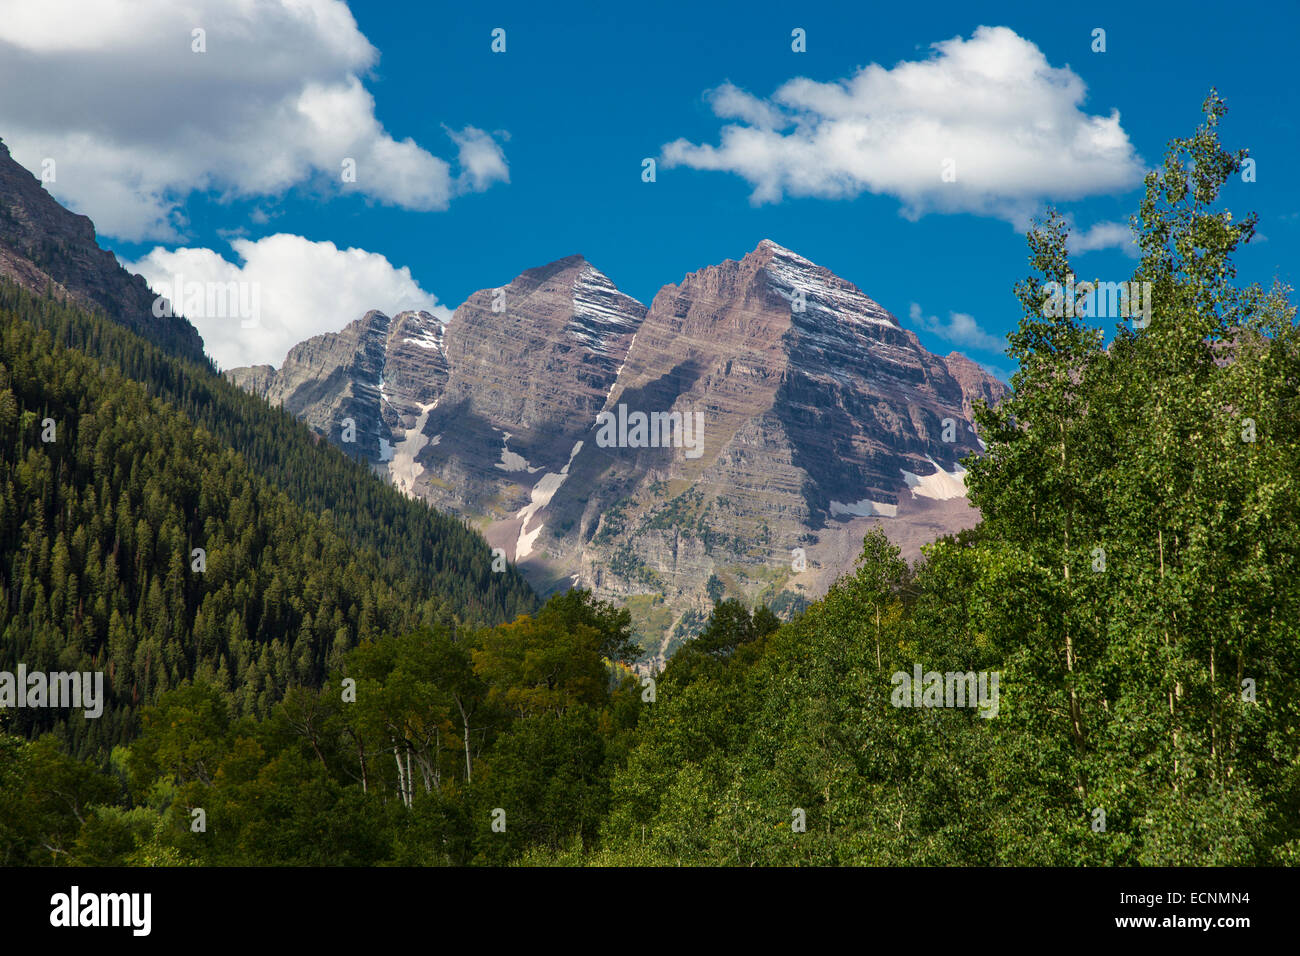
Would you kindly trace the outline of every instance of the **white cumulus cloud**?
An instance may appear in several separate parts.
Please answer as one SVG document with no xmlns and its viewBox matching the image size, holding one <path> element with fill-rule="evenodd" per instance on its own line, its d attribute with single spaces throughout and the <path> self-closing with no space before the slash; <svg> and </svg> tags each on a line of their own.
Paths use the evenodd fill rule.
<svg viewBox="0 0 1300 956">
<path fill-rule="evenodd" d="M 1070 231 L 1067 244 L 1070 253 L 1078 254 L 1110 248 L 1114 248 L 1131 258 L 1139 258 L 1140 250 L 1133 238 L 1130 226 L 1125 223 L 1103 220 L 1082 231 Z"/>
<path fill-rule="evenodd" d="M 36 171 L 45 157 L 56 160 L 56 179 L 48 186 L 58 199 L 92 218 L 101 231 L 124 239 L 177 241 L 185 226 L 183 203 L 192 192 L 214 190 L 224 197 L 274 196 L 308 182 L 336 190 L 356 191 L 375 201 L 416 210 L 442 210 L 454 196 L 509 180 L 505 156 L 493 136 L 473 127 L 451 131 L 438 148 L 458 151 L 457 167 L 408 138 L 394 139 L 376 117 L 374 99 L 362 82 L 379 57 L 341 0 L 0 0 L 0 133 L 19 162 Z M 343 181 L 343 163 L 355 161 L 355 183 Z M 195 52 L 194 30 L 202 30 L 206 52 Z"/>
<path fill-rule="evenodd" d="M 1083 109 L 1086 85 L 1069 67 L 1053 68 L 1036 45 L 1008 28 L 980 26 L 968 40 L 958 37 L 933 44 L 931 57 L 886 68 L 874 63 L 835 83 L 793 78 L 765 100 L 727 83 L 707 94 L 717 117 L 737 121 L 722 126 L 718 145 L 696 144 L 681 138 L 663 146 L 664 165 L 737 173 L 753 186 L 753 203 L 777 202 L 786 197 L 853 198 L 865 192 L 894 196 L 902 202 L 904 215 L 914 218 L 928 212 L 964 212 L 1001 217 L 1023 228 L 1045 198 L 1060 201 L 1130 189 L 1140 181 L 1143 167 L 1116 112 L 1093 116 Z M 945 167 L 955 175 L 944 182 Z"/>
<path fill-rule="evenodd" d="M 224 368 L 255 364 L 279 365 L 291 347 L 314 335 L 338 330 L 371 309 L 378 309 L 391 316 L 408 309 L 428 311 L 447 321 L 452 313 L 418 285 L 407 267 L 395 268 L 384 255 L 355 248 L 341 249 L 331 242 L 316 242 L 297 235 L 280 233 L 257 240 L 236 239 L 230 244 L 240 262 L 229 261 L 208 248 L 154 249 L 137 262 L 124 264 L 129 271 L 143 275 L 155 291 L 166 292 L 202 335 L 209 354 Z M 192 289 L 194 282 L 209 290 L 231 288 L 242 297 L 243 308 L 228 307 L 212 315 L 202 306 L 187 307 L 187 297 L 173 289 Z"/>
<path fill-rule="evenodd" d="M 918 303 L 913 302 L 910 306 L 909 317 L 912 324 L 939 337 L 944 340 L 961 346 L 988 352 L 1002 353 L 1006 346 L 1005 339 L 988 333 L 982 329 L 971 315 L 958 312 L 950 312 L 946 322 L 933 315 L 926 316 Z"/>
</svg>

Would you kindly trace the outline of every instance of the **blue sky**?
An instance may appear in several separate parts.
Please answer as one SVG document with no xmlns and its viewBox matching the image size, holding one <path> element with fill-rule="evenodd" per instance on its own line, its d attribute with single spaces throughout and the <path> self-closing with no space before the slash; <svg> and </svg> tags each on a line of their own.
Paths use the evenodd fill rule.
<svg viewBox="0 0 1300 956">
<path fill-rule="evenodd" d="M 100 224 L 101 241 L 152 279 L 184 263 L 190 276 L 239 275 L 242 251 L 259 251 L 257 280 L 269 286 L 267 325 L 285 325 L 262 339 L 196 320 L 223 365 L 280 360 L 285 342 L 346 325 L 362 300 L 385 311 L 427 299 L 451 310 L 476 289 L 502 285 L 526 268 L 580 252 L 628 293 L 648 303 L 660 286 L 771 238 L 856 283 L 941 354 L 955 349 L 1004 372 L 1012 365 L 993 345 L 1020 317 L 1010 286 L 1026 272 L 1023 222 L 1043 201 L 1056 201 L 1081 230 L 1127 220 L 1141 196 L 1140 170 L 1160 163 L 1168 139 L 1192 133 L 1208 88 L 1216 85 L 1231 109 L 1220 134 L 1229 148 L 1248 146 L 1258 163 L 1256 183 L 1233 183 L 1225 199 L 1234 212 L 1259 211 L 1262 240 L 1239 254 L 1243 280 L 1295 282 L 1300 200 L 1292 165 L 1299 152 L 1293 50 L 1300 14 L 1293 2 L 1224 11 L 1220 4 L 958 4 L 493 4 L 469 10 L 445 4 L 310 2 L 305 23 L 269 2 L 160 4 L 147 0 L 129 24 L 72 0 L 50 0 L 45 18 L 70 25 L 57 36 L 33 16 L 0 18 L 0 135 L 33 172 L 47 155 L 61 160 L 51 192 Z M 972 93 L 959 61 L 987 50 L 1005 56 L 1011 73 L 1039 54 L 1048 68 L 1021 96 L 984 96 L 954 115 L 951 104 Z M 1096 248 L 1074 259 L 1086 277 L 1127 279 L 1134 264 L 1102 226 Z M 928 130 L 938 143 L 958 142 L 957 190 L 939 190 L 941 154 L 916 147 Z M 1105 142 L 1066 159 L 1048 147 L 1054 134 L 1076 143 L 1080 129 Z M 881 69 L 872 84 L 837 100 L 834 86 L 874 63 Z M 843 138 L 860 120 L 876 131 L 859 158 Z M 1044 145 L 1016 152 L 1025 124 L 1051 126 Z M 359 152 L 356 184 L 339 185 L 336 156 Z M 749 131 L 743 145 L 717 152 L 728 124 Z M 191 47 L 191 23 L 207 31 L 202 58 Z M 800 144 L 798 119 L 828 138 Z M 656 182 L 642 182 L 642 160 L 657 158 Z M 492 53 L 492 29 L 506 30 L 506 52 Z M 806 53 L 791 50 L 794 28 L 806 31 Z M 1106 30 L 1106 52 L 1091 51 L 1097 27 Z M 303 256 L 306 243 L 333 243 L 326 253 Z M 1072 82 L 1087 90 L 1077 103 L 1061 90 Z"/>
</svg>

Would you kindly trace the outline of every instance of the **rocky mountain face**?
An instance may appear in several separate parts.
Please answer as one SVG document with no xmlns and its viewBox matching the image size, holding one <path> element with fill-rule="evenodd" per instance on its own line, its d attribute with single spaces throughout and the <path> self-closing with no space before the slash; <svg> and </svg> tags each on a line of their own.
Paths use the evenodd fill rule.
<svg viewBox="0 0 1300 956">
<path fill-rule="evenodd" d="M 661 290 L 647 310 L 578 255 L 526 272 L 505 287 L 475 292 L 445 327 L 427 313 L 368 314 L 337 334 L 322 335 L 294 347 L 278 371 L 267 366 L 229 370 L 231 379 L 287 408 L 412 494 L 468 517 L 544 592 L 577 583 L 631 607 L 648 657 L 660 659 L 700 627 L 714 599 L 723 594 L 788 608 L 817 596 L 854 563 L 865 531 L 878 524 L 913 558 L 926 541 L 974 524 L 979 516 L 966 500 L 960 458 L 980 449 L 969 416 L 973 400 L 999 401 L 1006 387 L 961 355 L 932 355 L 892 315 L 849 282 L 769 240 L 744 257 L 700 270 Z M 355 425 L 354 441 L 345 441 L 343 420 Z"/>
<path fill-rule="evenodd" d="M 42 182 L 11 158 L 8 148 L 0 141 L 0 273 L 28 290 L 41 294 L 48 290 L 104 314 L 109 318 L 176 354 L 206 363 L 201 337 L 193 326 L 181 317 L 155 317 L 152 310 L 155 296 L 141 276 L 131 274 L 121 267 L 113 253 L 98 246 L 92 220 L 68 211 L 45 191 Z"/>
<path fill-rule="evenodd" d="M 236 384 L 290 411 L 319 433 L 331 438 L 348 452 L 369 461 L 386 461 L 401 417 L 417 415 L 421 402 L 441 394 L 447 378 L 442 348 L 442 322 L 427 312 L 403 312 L 392 318 L 372 310 L 337 333 L 323 334 L 291 348 L 279 371 L 268 365 L 235 368 L 224 373 Z"/>
</svg>

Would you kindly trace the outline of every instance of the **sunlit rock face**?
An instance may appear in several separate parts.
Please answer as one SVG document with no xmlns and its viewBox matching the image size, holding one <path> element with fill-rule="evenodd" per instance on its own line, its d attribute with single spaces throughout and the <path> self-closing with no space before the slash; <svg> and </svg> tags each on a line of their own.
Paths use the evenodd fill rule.
<svg viewBox="0 0 1300 956">
<path fill-rule="evenodd" d="M 339 333 L 317 337 L 292 349 L 281 368 L 232 369 L 232 379 L 284 406 L 336 442 L 342 417 L 354 420 L 355 442 L 347 446 L 409 493 L 470 518 L 543 592 L 577 583 L 631 606 L 648 656 L 660 659 L 699 627 L 718 592 L 788 608 L 820 594 L 853 564 L 866 530 L 879 524 L 912 558 L 924 542 L 974 524 L 979 515 L 967 502 L 961 458 L 981 450 L 971 423 L 971 402 L 1000 400 L 1006 388 L 968 358 L 933 355 L 885 309 L 846 280 L 767 239 L 746 256 L 702 269 L 660 290 L 647 310 L 578 255 L 526 272 L 505 286 L 472 294 L 445 326 L 428 313 L 368 314 Z"/>
</svg>

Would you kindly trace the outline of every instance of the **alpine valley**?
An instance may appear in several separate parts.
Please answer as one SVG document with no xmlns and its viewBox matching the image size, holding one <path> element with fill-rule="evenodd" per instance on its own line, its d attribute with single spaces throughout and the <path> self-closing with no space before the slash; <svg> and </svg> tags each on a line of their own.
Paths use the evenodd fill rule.
<svg viewBox="0 0 1300 956">
<path fill-rule="evenodd" d="M 1105 330 L 1093 317 L 1043 307 L 1043 285 L 1076 274 L 1070 219 L 1054 208 L 1026 232 L 1029 271 L 1012 286 L 1022 313 L 1005 338 L 1016 371 L 1011 392 L 960 355 L 936 356 L 859 287 L 752 230 L 753 251 L 687 275 L 641 304 L 581 256 L 569 256 L 473 294 L 455 311 L 385 313 L 387 281 L 339 308 L 337 289 L 363 287 L 360 268 L 335 266 L 338 286 L 284 265 L 251 274 L 309 293 L 265 321 L 330 332 L 293 345 L 280 365 L 220 370 L 208 354 L 223 326 L 155 312 L 165 292 L 121 268 L 88 219 L 63 208 L 0 143 L 0 867 L 56 866 L 57 887 L 122 886 L 119 866 L 153 867 L 174 901 L 191 866 L 229 867 L 257 925 L 303 927 L 319 894 L 309 878 L 252 884 L 253 867 L 331 867 L 369 865 L 392 871 L 375 900 L 315 922 L 375 936 L 369 914 L 494 896 L 399 872 L 412 866 L 1235 867 L 1300 864 L 1300 326 L 1289 286 L 1235 280 L 1261 217 L 1224 202 L 1254 160 L 1218 141 L 1227 107 L 1212 89 L 1192 135 L 1172 138 L 1129 222 L 1139 251 L 1130 281 L 1150 284 L 1150 320 Z M 17 872 L 10 910 L 62 919 L 50 884 Z M 484 218 L 491 255 L 460 254 L 493 269 L 506 221 Z M 634 208 L 601 199 L 646 245 Z M 214 30 L 210 65 L 218 67 L 236 32 Z M 60 44 L 95 32 L 40 21 Z M 909 282 L 955 281 L 923 259 Z M 1040 135 L 1060 114 L 1038 112 L 1024 130 Z M 145 66 L 167 62 L 151 35 Z M 161 906 L 185 926 L 194 907 Z"/>
<path fill-rule="evenodd" d="M 851 283 L 768 239 L 745 256 L 702 269 L 660 290 L 647 309 L 579 254 L 525 272 L 503 287 L 475 292 L 446 323 L 426 312 L 368 312 L 338 333 L 319 335 L 292 348 L 280 366 L 237 367 L 224 372 L 234 383 L 286 409 L 413 496 L 465 517 L 544 595 L 575 584 L 629 607 L 646 660 L 659 664 L 702 626 L 723 594 L 785 614 L 818 597 L 854 563 L 866 530 L 878 524 L 910 559 L 930 540 L 975 525 L 979 514 L 966 500 L 961 458 L 980 450 L 971 419 L 972 402 L 998 403 L 1007 388 L 960 354 L 932 355 L 895 317 Z M 702 423 L 695 450 L 662 442 L 632 448 L 597 440 L 603 413 L 625 420 L 638 412 Z"/>
</svg>

